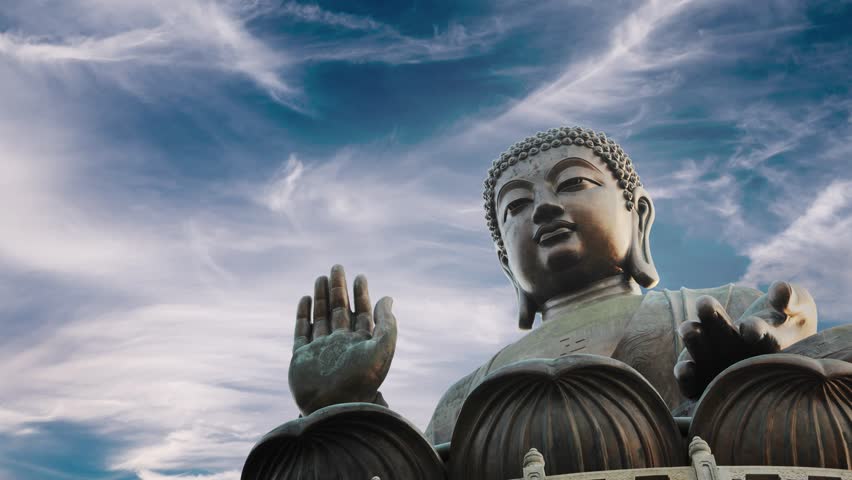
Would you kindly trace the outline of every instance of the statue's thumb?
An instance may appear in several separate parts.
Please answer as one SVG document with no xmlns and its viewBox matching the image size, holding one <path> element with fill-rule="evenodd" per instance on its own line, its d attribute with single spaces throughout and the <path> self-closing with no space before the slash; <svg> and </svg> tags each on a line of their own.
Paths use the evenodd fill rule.
<svg viewBox="0 0 852 480">
<path fill-rule="evenodd" d="M 374 337 L 378 343 L 382 343 L 393 348 L 395 345 L 397 333 L 397 324 L 396 319 L 391 310 L 392 309 L 393 301 L 391 297 L 384 297 L 377 302 L 374 311 L 375 326 L 374 333 Z"/>
<path fill-rule="evenodd" d="M 771 284 L 767 294 L 769 302 L 773 309 L 780 313 L 787 314 L 791 306 L 794 306 L 797 300 L 795 293 L 792 287 L 788 282 L 776 281 Z"/>
<path fill-rule="evenodd" d="M 770 288 L 769 294 L 770 302 L 776 310 L 782 312 L 787 318 L 784 326 L 792 329 L 796 332 L 796 337 L 789 340 L 794 341 L 803 338 L 801 334 L 810 335 L 816 333 L 816 329 L 818 317 L 817 308 L 813 298 L 807 289 L 787 282 L 774 282 Z"/>
</svg>

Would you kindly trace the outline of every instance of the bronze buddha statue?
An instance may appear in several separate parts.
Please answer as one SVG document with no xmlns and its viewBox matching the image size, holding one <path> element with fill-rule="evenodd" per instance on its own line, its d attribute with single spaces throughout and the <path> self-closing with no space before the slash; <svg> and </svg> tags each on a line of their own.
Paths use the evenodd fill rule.
<svg viewBox="0 0 852 480">
<path fill-rule="evenodd" d="M 478 369 L 456 382 L 441 398 L 424 436 L 434 445 L 449 443 L 466 399 L 495 372 L 533 360 L 556 362 L 562 358 L 589 354 L 613 359 L 645 378 L 673 416 L 690 416 L 699 396 L 720 372 L 740 361 L 760 355 L 786 351 L 816 358 L 850 358 L 849 329 L 840 327 L 817 334 L 817 310 L 811 295 L 803 288 L 784 282 L 774 282 L 766 294 L 751 288 L 729 285 L 704 290 L 652 291 L 643 294 L 640 287 L 653 288 L 660 280 L 651 255 L 650 235 L 656 212 L 631 160 L 617 144 L 603 134 L 577 127 L 544 131 L 518 142 L 493 163 L 484 184 L 485 214 L 501 266 L 517 291 L 519 327 L 531 330 L 536 313 L 541 315 L 542 324 L 514 343 L 503 348 Z M 351 308 L 343 267 L 335 266 L 328 277 L 317 278 L 313 297 L 305 296 L 299 302 L 289 380 L 292 393 L 303 416 L 337 403 L 364 402 L 387 406 L 378 390 L 389 369 L 394 352 L 397 329 L 390 298 L 382 298 L 372 311 L 365 277 L 356 277 Z"/>
</svg>

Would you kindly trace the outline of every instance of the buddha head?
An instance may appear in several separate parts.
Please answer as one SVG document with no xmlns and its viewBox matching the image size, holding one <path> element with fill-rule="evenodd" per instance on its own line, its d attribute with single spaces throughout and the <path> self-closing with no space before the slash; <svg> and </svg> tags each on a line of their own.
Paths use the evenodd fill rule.
<svg viewBox="0 0 852 480">
<path fill-rule="evenodd" d="M 631 160 L 618 145 L 603 134 L 578 127 L 564 127 L 539 133 L 514 145 L 494 162 L 485 181 L 485 201 L 486 217 L 502 268 L 516 288 L 519 302 L 519 326 L 523 329 L 531 328 L 536 312 L 549 300 L 580 291 L 610 277 L 622 275 L 647 288 L 655 286 L 659 278 L 651 257 L 649 237 L 654 218 L 653 202 L 643 188 Z"/>
</svg>

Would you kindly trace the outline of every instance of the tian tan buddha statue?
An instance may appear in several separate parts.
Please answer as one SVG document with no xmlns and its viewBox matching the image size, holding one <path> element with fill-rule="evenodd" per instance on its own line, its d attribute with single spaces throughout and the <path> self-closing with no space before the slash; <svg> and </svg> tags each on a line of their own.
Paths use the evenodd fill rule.
<svg viewBox="0 0 852 480">
<path fill-rule="evenodd" d="M 387 296 L 372 307 L 365 277 L 355 278 L 351 303 L 342 266 L 317 279 L 313 295 L 299 301 L 288 381 L 302 416 L 273 430 L 256 445 L 243 469 L 243 479 L 339 478 L 352 479 L 488 479 L 533 478 L 581 472 L 632 469 L 687 468 L 691 450 L 722 465 L 785 466 L 828 472 L 852 467 L 852 329 L 845 325 L 817 333 L 817 308 L 805 288 L 778 280 L 765 292 L 731 285 L 699 290 L 650 290 L 660 280 L 651 255 L 651 232 L 655 216 L 654 205 L 631 160 L 613 140 L 590 129 L 562 127 L 525 138 L 495 160 L 484 183 L 485 216 L 501 267 L 517 291 L 519 328 L 530 330 L 537 313 L 542 323 L 518 341 L 499 350 L 479 368 L 454 383 L 441 398 L 424 435 L 389 407 L 378 390 L 391 365 L 398 328 Z M 690 449 L 688 439 L 699 435 Z"/>
</svg>

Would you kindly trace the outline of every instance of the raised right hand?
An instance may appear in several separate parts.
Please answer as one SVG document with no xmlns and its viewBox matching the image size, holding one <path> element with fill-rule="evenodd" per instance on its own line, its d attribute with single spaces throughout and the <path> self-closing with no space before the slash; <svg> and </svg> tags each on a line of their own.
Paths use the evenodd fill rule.
<svg viewBox="0 0 852 480">
<path fill-rule="evenodd" d="M 307 415 L 320 408 L 339 403 L 376 401 L 379 387 L 387 375 L 394 354 L 397 335 L 396 319 L 391 311 L 392 299 L 384 296 L 375 306 L 374 315 L 369 314 L 371 305 L 365 276 L 359 275 L 354 282 L 354 311 L 350 310 L 345 274 L 342 266 L 336 265 L 332 268 L 330 278 L 322 276 L 316 280 L 313 301 L 310 296 L 303 297 L 298 304 L 292 357 L 288 373 L 290 389 L 302 414 Z M 313 302 L 313 321 L 311 323 L 311 307 Z"/>
</svg>

